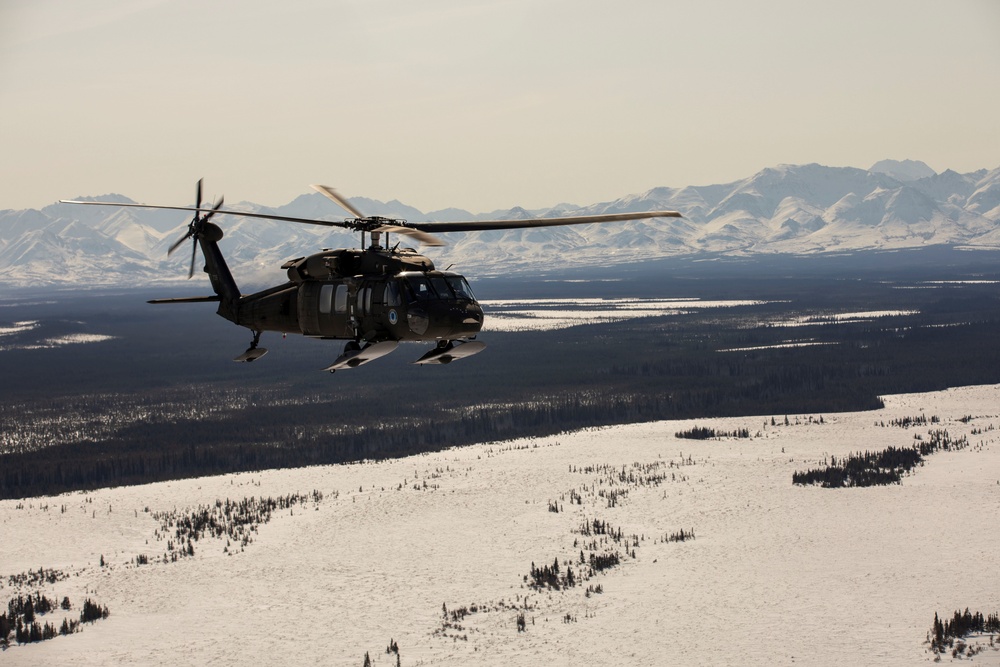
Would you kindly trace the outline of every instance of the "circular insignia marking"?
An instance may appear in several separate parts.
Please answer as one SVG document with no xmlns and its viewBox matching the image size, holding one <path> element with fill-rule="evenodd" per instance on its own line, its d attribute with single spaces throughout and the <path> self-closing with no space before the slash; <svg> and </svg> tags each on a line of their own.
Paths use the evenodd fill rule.
<svg viewBox="0 0 1000 667">
<path fill-rule="evenodd" d="M 397 323 L 398 317 L 396 311 L 393 309 L 391 309 L 388 314 L 389 322 L 394 325 Z"/>
</svg>

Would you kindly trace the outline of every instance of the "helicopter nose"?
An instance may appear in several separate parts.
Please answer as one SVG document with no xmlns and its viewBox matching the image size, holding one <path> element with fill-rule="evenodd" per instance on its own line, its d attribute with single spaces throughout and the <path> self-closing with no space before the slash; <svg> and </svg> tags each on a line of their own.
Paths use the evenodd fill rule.
<svg viewBox="0 0 1000 667">
<path fill-rule="evenodd" d="M 410 329 L 419 335 L 431 336 L 444 339 L 463 338 L 476 335 L 480 331 L 483 320 L 483 312 L 479 304 L 464 302 L 449 302 L 441 301 L 429 307 L 427 315 L 419 321 L 410 321 Z M 422 324 L 423 332 L 419 330 Z"/>
<path fill-rule="evenodd" d="M 465 310 L 465 316 L 461 323 L 465 326 L 476 326 L 477 328 L 481 327 L 483 320 L 483 309 L 477 304 L 468 304 Z"/>
<path fill-rule="evenodd" d="M 483 310 L 478 304 L 470 303 L 465 307 L 460 327 L 465 335 L 475 334 L 479 332 L 482 326 L 483 320 Z"/>
</svg>

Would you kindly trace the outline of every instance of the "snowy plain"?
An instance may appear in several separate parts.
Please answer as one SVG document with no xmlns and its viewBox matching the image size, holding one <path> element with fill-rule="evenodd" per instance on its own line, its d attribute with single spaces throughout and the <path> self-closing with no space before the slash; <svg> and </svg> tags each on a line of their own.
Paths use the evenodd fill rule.
<svg viewBox="0 0 1000 667">
<path fill-rule="evenodd" d="M 518 331 L 562 329 L 578 325 L 620 321 L 632 319 L 683 314 L 694 310 L 759 305 L 767 302 L 756 300 L 705 300 L 688 297 L 667 299 L 653 298 L 533 299 L 486 300 L 481 302 L 487 314 L 482 331 Z"/>
<path fill-rule="evenodd" d="M 882 411 L 806 415 L 769 415 L 614 426 L 542 438 L 477 445 L 396 460 L 221 476 L 0 502 L 0 600 L 19 593 L 7 576 L 45 567 L 63 571 L 67 578 L 36 590 L 79 605 L 86 596 L 108 607 L 112 615 L 72 635 L 0 652 L 2 665 L 169 665 L 296 664 L 362 665 L 366 651 L 376 666 L 397 664 L 384 648 L 394 639 L 402 665 L 832 665 L 910 665 L 934 660 L 925 641 L 935 613 L 945 616 L 965 607 L 991 614 L 1000 608 L 996 522 L 1000 505 L 1000 384 L 886 398 Z M 167 563 L 154 512 L 184 512 L 219 501 L 313 492 L 324 496 L 276 513 L 243 549 L 209 537 L 197 541 L 194 556 Z M 907 446 L 932 429 L 946 429 L 955 438 L 968 435 L 968 449 L 933 454 L 899 485 L 835 490 L 792 485 L 792 473 L 853 452 Z M 577 563 L 581 552 L 579 526 L 596 518 L 641 538 L 632 555 L 573 589 L 535 591 L 524 581 L 533 564 Z M 753 437 L 694 441 L 674 436 L 696 425 L 729 431 L 747 428 Z M 939 416 L 940 424 L 904 427 L 888 425 L 891 419 Z M 617 471 L 645 471 L 644 485 L 617 481 Z M 442 611 L 474 607 L 478 610 L 447 626 Z M 988 647 L 974 663 L 1000 665 L 1000 652 Z M 696 533 L 693 540 L 669 543 L 661 538 L 682 529 Z M 627 491 L 609 508 L 610 491 Z M 151 557 L 148 565 L 133 564 L 139 553 Z M 598 584 L 604 592 L 586 595 L 586 586 Z M 525 615 L 525 632 L 517 632 L 519 612 Z"/>
</svg>

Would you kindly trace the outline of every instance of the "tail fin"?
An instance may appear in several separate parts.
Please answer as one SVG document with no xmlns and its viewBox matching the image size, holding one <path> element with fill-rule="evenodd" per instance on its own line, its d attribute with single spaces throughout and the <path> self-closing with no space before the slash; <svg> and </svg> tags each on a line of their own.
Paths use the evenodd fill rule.
<svg viewBox="0 0 1000 667">
<path fill-rule="evenodd" d="M 204 270 L 209 276 L 215 295 L 211 296 L 155 299 L 148 302 L 153 304 L 174 303 L 219 302 L 218 314 L 228 320 L 237 323 L 238 302 L 242 296 L 216 242 L 222 237 L 222 230 L 212 223 L 202 223 L 194 235 L 196 241 L 201 247 L 205 260 Z"/>
<path fill-rule="evenodd" d="M 168 255 L 172 254 L 189 238 L 193 239 L 189 279 L 193 276 L 198 246 L 200 245 L 205 259 L 205 270 L 209 275 L 214 291 L 218 298 L 196 298 L 197 301 L 211 300 L 220 302 L 218 314 L 231 321 L 236 322 L 238 305 L 241 295 L 218 246 L 218 242 L 223 238 L 222 229 L 209 221 L 220 209 L 224 201 L 222 197 L 210 208 L 202 208 L 202 179 L 197 182 L 195 207 L 191 210 L 196 212 L 188 227 L 188 231 L 168 248 Z M 157 300 L 157 302 L 175 302 L 179 300 Z"/>
<path fill-rule="evenodd" d="M 217 242 L 222 238 L 222 230 L 212 223 L 204 223 L 203 228 L 197 235 L 197 239 L 202 249 L 205 259 L 205 271 L 209 276 L 214 291 L 220 302 L 218 314 L 230 321 L 237 322 L 237 305 L 242 295 L 223 257 Z"/>
</svg>

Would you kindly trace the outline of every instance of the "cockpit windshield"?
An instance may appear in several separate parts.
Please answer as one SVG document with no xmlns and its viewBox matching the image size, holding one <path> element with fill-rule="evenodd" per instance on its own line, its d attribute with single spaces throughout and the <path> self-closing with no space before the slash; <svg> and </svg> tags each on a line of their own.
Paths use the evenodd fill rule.
<svg viewBox="0 0 1000 667">
<path fill-rule="evenodd" d="M 458 299 L 476 301 L 467 281 L 460 275 L 446 275 L 404 274 L 400 282 L 409 302 L 439 299 L 444 300 L 453 300 Z"/>
<path fill-rule="evenodd" d="M 475 301 L 474 295 L 467 281 L 461 276 L 446 276 L 445 278 L 448 284 L 457 296 L 459 298 Z"/>
<path fill-rule="evenodd" d="M 409 292 L 413 300 L 420 301 L 434 299 L 435 295 L 427 279 L 422 276 L 407 276 L 406 283 L 409 288 Z"/>
<path fill-rule="evenodd" d="M 429 278 L 432 285 L 439 298 L 448 299 L 454 299 L 455 296 L 444 277 L 440 276 L 433 276 Z"/>
</svg>

